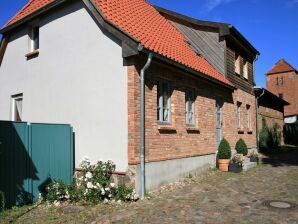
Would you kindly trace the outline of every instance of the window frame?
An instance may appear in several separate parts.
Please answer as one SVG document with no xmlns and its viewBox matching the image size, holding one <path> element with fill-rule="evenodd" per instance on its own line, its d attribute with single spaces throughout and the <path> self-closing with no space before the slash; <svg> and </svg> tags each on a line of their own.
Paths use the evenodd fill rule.
<svg viewBox="0 0 298 224">
<path fill-rule="evenodd" d="M 248 61 L 244 59 L 243 60 L 243 69 L 242 67 L 243 71 L 243 75 L 244 79 L 248 80 Z"/>
<path fill-rule="evenodd" d="M 237 102 L 237 110 L 236 108 L 237 116 L 237 128 L 239 129 L 243 128 L 241 126 L 241 105 L 242 103 L 241 102 Z"/>
<path fill-rule="evenodd" d="M 11 121 L 20 122 L 24 119 L 22 119 L 23 107 L 23 95 L 22 93 L 20 94 L 12 95 L 11 98 Z M 21 112 L 20 114 L 19 112 L 19 116 L 20 120 L 17 119 L 17 115 L 16 113 L 17 107 L 17 103 L 15 102 L 19 101 L 20 99 L 22 103 Z"/>
<path fill-rule="evenodd" d="M 247 123 L 246 121 L 247 129 L 250 130 L 251 128 L 251 106 L 250 105 L 246 105 L 246 115 Z"/>
<path fill-rule="evenodd" d="M 34 52 L 39 51 L 40 47 L 40 27 L 38 23 L 37 23 L 30 25 L 29 38 L 29 53 L 33 53 Z"/>
<path fill-rule="evenodd" d="M 189 89 L 185 91 L 185 118 L 186 126 L 194 127 L 196 125 L 195 116 L 195 91 L 193 89 Z M 190 106 L 189 105 L 190 101 L 192 103 L 191 107 L 191 111 L 189 111 Z M 189 116 L 191 113 L 192 115 L 191 119 L 188 118 L 191 116 Z"/>
<path fill-rule="evenodd" d="M 157 83 L 157 108 L 158 118 L 157 116 L 158 123 L 163 124 L 171 124 L 171 84 L 168 82 L 163 80 L 159 80 Z M 163 104 L 164 100 L 163 96 L 164 90 L 164 86 L 166 85 L 167 87 L 167 107 L 166 109 L 168 113 L 167 120 L 164 119 L 164 111 L 165 109 Z"/>
<path fill-rule="evenodd" d="M 236 74 L 240 76 L 241 70 L 241 56 L 237 53 L 235 53 L 234 64 L 234 70 L 235 74 Z"/>
</svg>

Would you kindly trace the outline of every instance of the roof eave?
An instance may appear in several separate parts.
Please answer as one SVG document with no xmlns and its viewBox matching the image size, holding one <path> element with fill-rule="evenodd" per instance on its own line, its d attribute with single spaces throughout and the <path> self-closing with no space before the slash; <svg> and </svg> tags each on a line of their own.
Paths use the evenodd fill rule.
<svg viewBox="0 0 298 224">
<path fill-rule="evenodd" d="M 262 90 L 266 92 L 264 93 L 266 93 L 273 97 L 279 101 L 284 105 L 290 105 L 290 103 L 279 97 L 268 90 L 262 87 L 254 87 L 254 92 L 257 93 L 255 92 Z"/>
<path fill-rule="evenodd" d="M 0 30 L 0 34 L 3 34 L 8 32 L 18 27 L 27 22 L 28 22 L 36 17 L 45 13 L 49 10 L 54 8 L 69 0 L 56 0 L 39 9 L 25 17 L 12 24 L 5 27 Z"/>
<path fill-rule="evenodd" d="M 158 54 L 157 54 L 149 49 L 147 49 L 142 46 L 140 48 L 139 46 L 139 51 L 143 52 L 147 54 L 149 53 L 153 53 L 154 57 L 152 58 L 156 58 L 175 66 L 185 71 L 187 71 L 197 76 L 206 80 L 210 81 L 215 84 L 219 84 L 219 85 L 232 91 L 236 90 L 237 88 L 234 86 L 232 86 L 216 79 L 214 78 L 199 72 L 180 63 L 166 57 L 162 55 Z"/>
</svg>

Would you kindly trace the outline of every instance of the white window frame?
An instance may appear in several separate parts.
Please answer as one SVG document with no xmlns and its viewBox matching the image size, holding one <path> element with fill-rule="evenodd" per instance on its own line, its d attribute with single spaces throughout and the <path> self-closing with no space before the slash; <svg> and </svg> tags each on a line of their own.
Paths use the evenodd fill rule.
<svg viewBox="0 0 298 224">
<path fill-rule="evenodd" d="M 241 129 L 241 102 L 237 102 L 237 128 L 240 129 Z"/>
<path fill-rule="evenodd" d="M 246 108 L 247 123 L 247 129 L 250 130 L 251 128 L 251 115 L 250 110 L 251 106 L 249 105 L 247 105 Z"/>
<path fill-rule="evenodd" d="M 163 81 L 158 81 L 157 87 L 158 103 L 157 101 L 158 111 L 158 122 L 162 124 L 170 124 L 171 122 L 171 87 L 169 82 Z M 163 89 L 166 84 L 167 90 L 167 106 L 168 107 L 164 108 L 163 101 L 164 101 L 163 96 L 164 89 Z M 164 111 L 167 111 L 167 117 L 165 120 L 165 115 Z"/>
<path fill-rule="evenodd" d="M 185 110 L 186 118 L 186 125 L 189 126 L 195 126 L 195 95 L 194 90 L 186 90 L 185 95 L 185 104 L 186 112 Z M 189 110 L 190 106 L 190 102 L 191 104 L 191 111 Z"/>
<path fill-rule="evenodd" d="M 16 112 L 17 105 L 17 101 L 21 100 L 22 104 L 20 114 L 19 113 L 20 117 L 20 121 L 24 120 L 22 119 L 23 105 L 23 94 L 18 94 L 16 95 L 11 96 L 11 121 L 17 121 Z"/>
</svg>

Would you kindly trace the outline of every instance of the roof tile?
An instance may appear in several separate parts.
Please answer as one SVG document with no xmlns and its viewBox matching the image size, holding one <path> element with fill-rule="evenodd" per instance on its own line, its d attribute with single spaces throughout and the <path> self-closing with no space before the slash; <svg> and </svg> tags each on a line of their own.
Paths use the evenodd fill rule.
<svg viewBox="0 0 298 224">
<path fill-rule="evenodd" d="M 266 73 L 267 75 L 272 74 L 286 72 L 295 71 L 297 72 L 295 68 L 288 63 L 285 59 L 281 59 Z"/>
<path fill-rule="evenodd" d="M 190 68 L 228 85 L 232 86 L 234 85 L 208 63 L 206 59 L 196 54 L 187 43 L 183 35 L 169 22 L 151 5 L 144 0 L 94 0 L 94 3 L 108 20 L 139 42 L 146 48 L 150 50 L 173 60 Z M 3 27 L 7 27 L 31 14 L 54 1 L 55 0 L 30 0 L 16 15 Z"/>
</svg>

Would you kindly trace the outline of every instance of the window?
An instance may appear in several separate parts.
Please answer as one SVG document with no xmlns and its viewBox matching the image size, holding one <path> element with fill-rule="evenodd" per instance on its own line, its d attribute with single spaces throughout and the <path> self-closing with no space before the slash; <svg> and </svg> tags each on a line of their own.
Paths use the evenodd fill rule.
<svg viewBox="0 0 298 224">
<path fill-rule="evenodd" d="M 278 78 L 277 76 L 276 81 L 276 85 L 283 85 L 283 77 Z"/>
<path fill-rule="evenodd" d="M 186 116 L 186 125 L 195 125 L 195 101 L 194 91 L 190 90 L 188 90 L 185 92 L 185 96 Z"/>
<path fill-rule="evenodd" d="M 246 110 L 247 124 L 247 129 L 250 130 L 251 128 L 251 119 L 250 115 L 251 117 L 250 112 L 250 105 L 247 105 Z"/>
<path fill-rule="evenodd" d="M 240 56 L 237 54 L 235 54 L 235 73 L 239 75 L 240 73 Z"/>
<path fill-rule="evenodd" d="M 283 99 L 283 95 L 284 94 L 280 93 L 277 95 L 282 99 Z"/>
<path fill-rule="evenodd" d="M 243 77 L 246 79 L 248 79 L 248 63 L 245 59 L 243 62 Z"/>
<path fill-rule="evenodd" d="M 39 26 L 37 25 L 31 27 L 30 40 L 29 51 L 32 52 L 33 52 L 39 49 Z"/>
<path fill-rule="evenodd" d="M 237 128 L 240 129 L 241 129 L 241 104 L 239 101 L 237 104 Z"/>
<path fill-rule="evenodd" d="M 158 121 L 162 123 L 170 123 L 171 119 L 171 92 L 169 83 L 163 81 L 159 81 L 158 84 L 158 100 L 157 98 L 158 104 L 158 111 L 157 118 L 158 116 Z"/>
<path fill-rule="evenodd" d="M 14 121 L 22 121 L 22 109 L 23 99 L 23 95 L 21 94 L 16 95 L 12 96 L 12 113 L 11 120 Z"/>
</svg>

